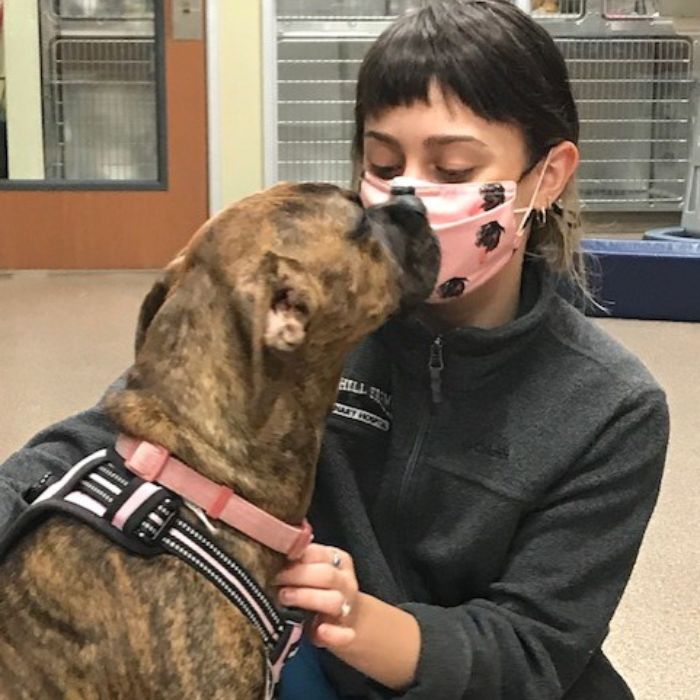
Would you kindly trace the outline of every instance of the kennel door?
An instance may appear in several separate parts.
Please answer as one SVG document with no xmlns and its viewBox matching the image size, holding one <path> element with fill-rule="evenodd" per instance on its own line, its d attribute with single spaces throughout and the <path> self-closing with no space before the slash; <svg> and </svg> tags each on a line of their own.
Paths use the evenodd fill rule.
<svg viewBox="0 0 700 700">
<path fill-rule="evenodd" d="M 516 0 L 552 33 L 566 60 L 581 118 L 581 191 L 584 208 L 600 211 L 681 211 L 684 203 L 695 110 L 694 91 L 697 69 L 694 60 L 692 39 L 667 33 L 661 37 L 652 35 L 649 14 L 656 6 L 653 2 L 632 4 L 633 14 L 623 13 L 627 20 L 610 29 L 603 18 L 604 1 L 560 0 L 552 6 L 557 12 L 544 12 L 538 3 Z M 350 148 L 353 130 L 354 85 L 361 60 L 372 42 L 395 16 L 418 3 L 368 0 L 276 0 L 265 31 L 266 53 L 266 180 L 269 184 L 279 179 L 318 179 L 348 186 L 351 178 Z M 592 33 L 589 14 L 596 12 L 598 20 Z M 626 3 L 615 4 L 621 17 Z"/>
<path fill-rule="evenodd" d="M 207 176 L 205 38 L 176 38 L 175 3 L 156 0 L 5 0 L 0 48 L 4 58 L 6 130 L 2 128 L 5 178 L 0 176 L 0 268 L 158 268 L 171 259 L 207 217 Z M 204 0 L 188 1 L 189 25 L 204 27 Z"/>
</svg>

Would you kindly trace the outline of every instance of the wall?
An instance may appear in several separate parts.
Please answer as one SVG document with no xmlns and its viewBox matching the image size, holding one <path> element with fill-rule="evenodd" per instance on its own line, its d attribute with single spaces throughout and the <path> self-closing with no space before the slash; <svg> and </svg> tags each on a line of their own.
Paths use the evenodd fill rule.
<svg viewBox="0 0 700 700">
<path fill-rule="evenodd" d="M 260 2 L 232 2 L 228 0 L 209 0 L 207 28 L 209 45 L 208 50 L 210 130 L 210 209 L 213 213 L 228 203 L 260 189 L 263 185 L 263 132 L 261 12 Z"/>
<path fill-rule="evenodd" d="M 25 0 L 4 0 L 4 56 L 6 76 L 6 98 L 9 176 L 13 179 L 44 179 L 44 170 L 41 95 L 41 73 L 39 44 L 38 3 Z"/>
<path fill-rule="evenodd" d="M 700 3 L 696 0 L 659 0 L 658 4 L 662 14 L 671 16 L 684 18 L 688 17 L 700 17 Z"/>
</svg>

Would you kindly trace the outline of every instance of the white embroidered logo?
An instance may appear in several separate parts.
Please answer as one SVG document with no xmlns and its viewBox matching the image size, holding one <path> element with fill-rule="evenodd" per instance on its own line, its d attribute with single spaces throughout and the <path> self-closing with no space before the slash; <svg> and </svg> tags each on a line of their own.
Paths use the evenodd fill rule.
<svg viewBox="0 0 700 700">
<path fill-rule="evenodd" d="M 333 414 L 356 420 L 386 432 L 390 429 L 390 422 L 381 418 L 375 414 L 340 403 L 335 403 L 332 413 Z"/>
<path fill-rule="evenodd" d="M 367 397 L 362 403 L 366 404 L 363 408 L 338 401 L 334 406 L 332 413 L 339 416 L 360 422 L 386 432 L 390 431 L 391 423 L 391 395 L 377 387 L 369 386 L 362 382 L 343 377 L 339 385 L 339 393 L 345 392 L 348 396 L 343 400 L 353 403 L 353 396 L 358 398 Z M 377 413 L 366 409 L 375 407 L 379 409 Z M 375 405 L 366 405 L 370 403 Z"/>
</svg>

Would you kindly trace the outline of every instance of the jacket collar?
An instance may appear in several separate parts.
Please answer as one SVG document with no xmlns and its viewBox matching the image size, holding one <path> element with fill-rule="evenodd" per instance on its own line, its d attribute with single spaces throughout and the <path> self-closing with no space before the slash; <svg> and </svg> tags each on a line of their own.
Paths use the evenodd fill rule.
<svg viewBox="0 0 700 700">
<path fill-rule="evenodd" d="M 543 262 L 530 259 L 526 261 L 523 271 L 520 306 L 518 316 L 512 321 L 497 328 L 487 329 L 466 326 L 453 330 L 436 337 L 416 316 L 397 317 L 385 325 L 379 333 L 392 361 L 422 381 L 428 381 L 428 365 L 431 347 L 438 337 L 441 339 L 444 359 L 443 383 L 446 388 L 466 388 L 473 385 L 475 381 L 487 379 L 501 370 L 517 356 L 521 354 L 542 329 L 552 307 L 552 303 L 556 296 L 556 281 Z"/>
</svg>

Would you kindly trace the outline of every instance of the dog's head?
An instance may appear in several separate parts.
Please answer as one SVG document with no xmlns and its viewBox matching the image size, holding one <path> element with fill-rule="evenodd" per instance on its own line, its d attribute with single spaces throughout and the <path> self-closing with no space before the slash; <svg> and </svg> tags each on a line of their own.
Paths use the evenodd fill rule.
<svg viewBox="0 0 700 700">
<path fill-rule="evenodd" d="M 427 223 L 423 206 L 415 197 L 402 196 L 376 207 L 364 209 L 356 193 L 323 183 L 281 184 L 237 202 L 206 223 L 164 273 L 143 302 L 136 339 L 137 354 L 148 345 L 164 354 L 197 323 L 198 314 L 208 322 L 199 335 L 235 332 L 249 338 L 252 343 L 277 354 L 293 353 L 305 347 L 345 348 L 381 324 L 394 310 L 415 304 L 426 298 L 434 287 L 439 266 L 439 247 Z"/>
<path fill-rule="evenodd" d="M 379 207 L 364 209 L 355 193 L 325 184 L 282 184 L 237 202 L 204 224 L 151 290 L 142 304 L 137 330 L 135 363 L 126 376 L 126 385 L 107 397 L 106 411 L 123 432 L 159 443 L 213 480 L 227 484 L 234 466 L 255 463 L 255 473 L 285 484 L 288 495 L 253 485 L 250 469 L 235 484 L 257 503 L 282 517 L 296 517 L 304 509 L 312 480 L 322 421 L 333 403 L 345 354 L 355 342 L 381 324 L 394 310 L 426 299 L 435 285 L 439 266 L 439 246 L 427 223 L 421 202 L 412 196 L 397 197 Z"/>
</svg>

